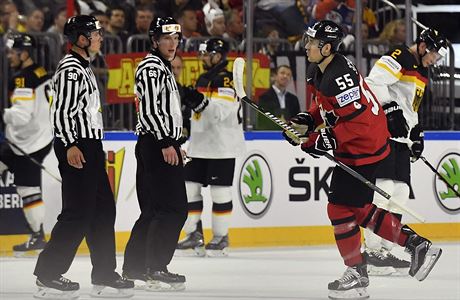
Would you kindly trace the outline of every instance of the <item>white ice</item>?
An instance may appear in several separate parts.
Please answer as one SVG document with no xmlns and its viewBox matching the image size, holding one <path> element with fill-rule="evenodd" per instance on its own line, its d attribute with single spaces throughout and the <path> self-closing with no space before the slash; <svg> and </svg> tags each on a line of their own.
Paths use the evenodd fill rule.
<svg viewBox="0 0 460 300">
<path fill-rule="evenodd" d="M 232 249 L 228 258 L 174 257 L 169 267 L 170 271 L 187 275 L 186 291 L 174 293 L 155 293 L 137 290 L 133 299 L 153 299 L 157 300 L 170 299 L 200 300 L 215 299 L 223 300 L 228 299 L 242 300 L 257 299 L 278 299 L 283 300 L 306 299 L 310 300 L 327 299 L 327 283 L 341 276 L 345 268 L 334 245 L 326 247 L 279 248 L 263 249 Z M 413 277 L 371 277 L 368 291 L 372 300 L 432 300 L 436 299 L 451 300 L 460 300 L 460 243 L 442 243 L 443 253 L 438 263 L 425 281 L 419 282 Z M 35 278 L 32 274 L 35 263 L 35 258 L 0 258 L 0 300 L 32 299 L 35 289 Z M 92 299 L 89 294 L 91 288 L 90 277 L 91 264 L 88 256 L 77 256 L 65 277 L 81 283 L 80 299 Z M 122 256 L 118 256 L 118 271 L 122 265 Z M 397 254 L 407 255 L 398 249 Z"/>
</svg>

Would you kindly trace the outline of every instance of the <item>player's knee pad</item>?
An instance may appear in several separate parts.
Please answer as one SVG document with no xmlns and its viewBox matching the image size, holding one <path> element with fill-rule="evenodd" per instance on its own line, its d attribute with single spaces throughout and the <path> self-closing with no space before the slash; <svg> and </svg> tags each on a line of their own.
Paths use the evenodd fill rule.
<svg viewBox="0 0 460 300">
<path fill-rule="evenodd" d="M 396 182 L 390 179 L 383 179 L 379 178 L 377 179 L 376 180 L 376 186 L 378 187 L 390 195 L 392 195 L 394 191 L 395 183 Z M 375 191 L 374 194 L 373 203 L 377 206 L 384 209 L 387 209 L 390 201 Z"/>
<path fill-rule="evenodd" d="M 329 218 L 333 227 L 336 240 L 340 240 L 348 238 L 353 236 L 360 232 L 359 225 L 354 215 L 351 211 L 331 203 L 328 203 L 328 207 L 327 209 Z"/>
<path fill-rule="evenodd" d="M 231 186 L 211 186 L 210 188 L 210 192 L 213 203 L 220 204 L 230 202 L 232 201 L 232 193 Z"/>
<path fill-rule="evenodd" d="M 18 194 L 22 199 L 23 203 L 23 207 L 26 208 L 30 205 L 37 202 L 42 202 L 42 197 L 41 190 L 40 186 L 28 187 L 30 186 L 17 186 L 16 189 Z"/>
<path fill-rule="evenodd" d="M 186 188 L 187 198 L 189 203 L 194 202 L 198 202 L 203 201 L 203 197 L 201 193 L 202 184 L 200 183 L 188 181 L 186 181 L 185 184 L 186 184 Z"/>
<path fill-rule="evenodd" d="M 388 210 L 396 214 L 402 214 L 403 212 L 395 203 L 399 204 L 403 206 L 406 204 L 409 198 L 410 190 L 408 185 L 404 182 L 398 182 L 400 181 L 396 182 L 395 183 L 395 188 L 391 198 L 391 201 L 389 203 Z"/>
</svg>

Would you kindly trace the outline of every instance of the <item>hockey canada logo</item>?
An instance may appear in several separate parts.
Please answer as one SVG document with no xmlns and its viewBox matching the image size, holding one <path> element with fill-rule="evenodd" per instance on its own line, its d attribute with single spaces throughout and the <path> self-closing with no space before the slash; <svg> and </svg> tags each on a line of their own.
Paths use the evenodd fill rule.
<svg viewBox="0 0 460 300">
<path fill-rule="evenodd" d="M 261 154 L 256 153 L 250 155 L 244 162 L 241 169 L 239 179 L 239 198 L 246 214 L 253 218 L 260 218 L 267 212 L 271 203 L 272 191 L 272 177 L 270 167 L 266 160 Z"/>
<path fill-rule="evenodd" d="M 460 154 L 452 152 L 444 156 L 438 163 L 437 170 L 449 184 L 453 187 L 458 191 L 460 190 Z M 436 193 L 437 198 L 439 203 L 440 203 L 441 207 L 451 212 L 460 212 L 460 199 L 456 195 L 453 190 L 449 188 L 445 183 L 436 176 L 435 177 L 434 182 L 434 186 Z"/>
<path fill-rule="evenodd" d="M 111 150 L 107 151 L 106 168 L 111 188 L 114 195 L 115 202 L 117 201 L 118 193 L 120 185 L 122 171 L 125 153 L 125 148 L 123 148 L 115 153 Z"/>
</svg>

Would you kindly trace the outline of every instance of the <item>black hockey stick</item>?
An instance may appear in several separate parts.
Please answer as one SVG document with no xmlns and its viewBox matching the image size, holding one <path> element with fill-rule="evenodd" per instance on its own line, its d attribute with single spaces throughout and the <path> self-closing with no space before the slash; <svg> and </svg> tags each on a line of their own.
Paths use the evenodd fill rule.
<svg viewBox="0 0 460 300">
<path fill-rule="evenodd" d="M 460 199 L 460 193 L 442 176 L 432 165 L 424 156 L 420 156 L 420 159 L 436 174 L 439 178 L 441 180 L 446 184 L 449 189 L 451 189 Z"/>
<path fill-rule="evenodd" d="M 285 130 L 288 135 L 295 140 L 301 142 L 305 142 L 308 138 L 302 138 L 296 130 L 282 120 L 270 113 L 265 111 L 249 99 L 244 91 L 243 76 L 245 62 L 243 58 L 237 57 L 234 62 L 233 69 L 233 74 L 234 86 L 238 97 L 257 111 L 261 113 L 284 130 Z M 326 152 L 324 156 L 333 162 L 339 167 L 355 178 L 359 180 L 367 186 L 387 199 L 390 200 L 391 196 L 361 175 L 357 172 L 341 162 L 335 159 L 333 156 Z M 409 214 L 419 221 L 424 223 L 425 219 L 420 215 L 407 207 L 395 201 L 392 201 L 393 204 Z"/>
<path fill-rule="evenodd" d="M 38 166 L 46 173 L 54 179 L 61 183 L 62 183 L 61 179 L 55 175 L 51 172 L 39 162 L 32 157 L 28 154 L 22 149 L 18 146 L 12 142 L 5 138 L 5 142 L 11 147 L 17 150 L 32 162 Z"/>
</svg>

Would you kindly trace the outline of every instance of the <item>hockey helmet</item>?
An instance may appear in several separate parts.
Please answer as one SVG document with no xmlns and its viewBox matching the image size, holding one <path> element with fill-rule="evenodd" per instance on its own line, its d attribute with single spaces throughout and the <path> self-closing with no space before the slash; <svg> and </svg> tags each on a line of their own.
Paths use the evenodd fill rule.
<svg viewBox="0 0 460 300">
<path fill-rule="evenodd" d="M 329 20 L 325 20 L 316 22 L 313 26 L 309 27 L 305 33 L 303 39 L 306 45 L 308 37 L 321 41 L 319 47 L 321 48 L 327 43 L 331 44 L 332 52 L 337 51 L 339 46 L 342 41 L 344 34 L 342 28 L 334 22 Z"/>
<path fill-rule="evenodd" d="M 417 39 L 417 44 L 421 44 L 419 43 L 423 42 L 426 44 L 428 51 L 437 51 L 441 57 L 444 57 L 447 53 L 448 52 L 447 47 L 447 41 L 445 37 L 441 35 L 438 31 L 431 28 L 425 28 L 420 34 Z"/>
<path fill-rule="evenodd" d="M 229 46 L 228 42 L 223 39 L 219 38 L 211 38 L 200 44 L 199 49 L 200 54 L 207 53 L 219 53 L 224 57 L 226 56 L 229 50 Z"/>
<path fill-rule="evenodd" d="M 32 49 L 36 47 L 36 44 L 34 39 L 31 35 L 24 33 L 12 33 L 7 36 L 6 45 L 8 48 L 13 49 L 18 49 L 22 50 L 23 49 L 27 50 Z"/>
<path fill-rule="evenodd" d="M 69 18 L 64 27 L 64 34 L 68 39 L 71 44 L 75 44 L 78 40 L 79 36 L 82 35 L 86 37 L 87 39 L 91 39 L 91 32 L 96 31 L 101 31 L 102 27 L 99 22 L 94 16 L 82 15 L 79 15 Z"/>
<path fill-rule="evenodd" d="M 174 18 L 170 17 L 162 18 L 163 17 L 158 17 L 157 19 L 151 22 L 149 29 L 149 37 L 152 38 L 152 37 L 156 40 L 158 40 L 162 34 L 163 35 L 167 34 L 170 35 L 175 34 L 179 34 L 179 39 L 182 39 L 181 26 Z"/>
</svg>

